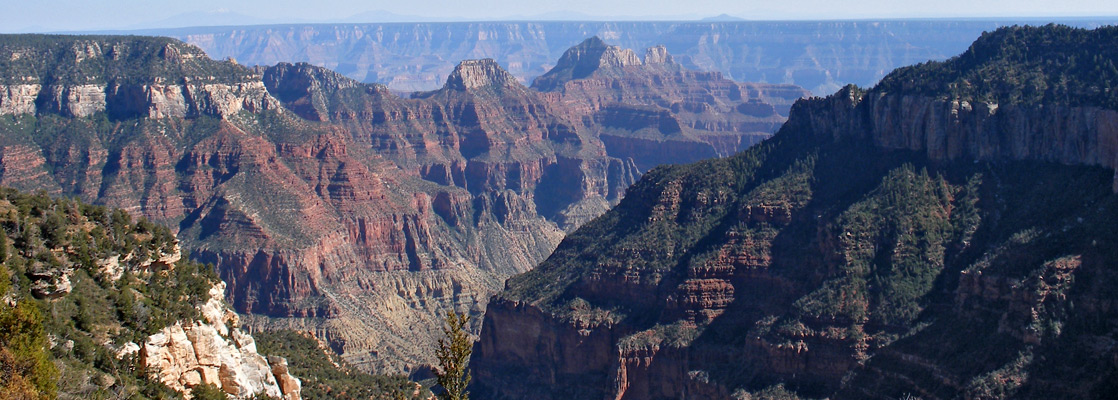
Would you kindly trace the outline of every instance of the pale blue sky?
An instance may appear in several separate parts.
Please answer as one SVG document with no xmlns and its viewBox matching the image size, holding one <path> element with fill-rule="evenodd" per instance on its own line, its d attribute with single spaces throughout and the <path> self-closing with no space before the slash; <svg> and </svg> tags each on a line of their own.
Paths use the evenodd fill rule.
<svg viewBox="0 0 1118 400">
<path fill-rule="evenodd" d="M 167 27 L 202 24 L 236 24 L 302 22 L 366 22 L 432 20 L 571 19 L 692 19 L 725 14 L 748 19 L 850 19 L 927 18 L 1118 16 L 1118 1 L 1114 0 L 853 0 L 472 0 L 240 0 L 0 0 L 0 31 L 9 32 Z"/>
</svg>

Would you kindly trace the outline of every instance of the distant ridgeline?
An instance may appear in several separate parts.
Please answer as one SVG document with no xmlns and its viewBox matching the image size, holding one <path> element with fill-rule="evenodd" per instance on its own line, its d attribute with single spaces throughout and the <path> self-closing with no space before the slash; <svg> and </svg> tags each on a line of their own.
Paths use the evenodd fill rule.
<svg viewBox="0 0 1118 400">
<path fill-rule="evenodd" d="M 142 31 L 138 33 L 175 37 L 198 46 L 215 58 L 232 57 L 246 65 L 272 65 L 279 62 L 304 62 L 324 66 L 359 81 L 380 83 L 399 91 L 435 90 L 459 60 L 469 58 L 492 58 L 509 69 L 510 73 L 527 84 L 548 71 L 568 48 L 595 34 L 611 44 L 637 50 L 663 44 L 684 67 L 704 71 L 717 71 L 734 80 L 799 85 L 823 97 L 848 83 L 871 86 L 893 69 L 929 60 L 942 60 L 961 52 L 981 33 L 1005 26 L 1054 22 L 1090 28 L 1118 22 L 1115 18 L 1098 18 L 970 20 L 798 21 L 640 21 L 618 22 L 592 21 L 302 24 L 280 25 L 200 27 Z"/>
<path fill-rule="evenodd" d="M 567 236 L 550 258 L 531 271 L 508 280 L 507 287 L 490 302 L 473 360 L 476 394 L 488 398 L 746 399 L 753 398 L 1110 398 L 1118 388 L 1118 269 L 1118 197 L 1112 189 L 1118 152 L 1118 117 L 1112 92 L 1118 27 L 1087 30 L 1049 26 L 1000 29 L 982 36 L 961 57 L 899 69 L 869 91 L 850 86 L 829 97 L 799 101 L 776 136 L 733 157 L 649 170 L 616 207 Z"/>
</svg>

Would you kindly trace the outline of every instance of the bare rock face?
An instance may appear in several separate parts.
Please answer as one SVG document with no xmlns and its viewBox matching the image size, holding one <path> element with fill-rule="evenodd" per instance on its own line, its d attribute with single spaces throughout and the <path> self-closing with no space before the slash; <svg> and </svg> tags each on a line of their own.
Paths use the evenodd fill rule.
<svg viewBox="0 0 1118 400">
<path fill-rule="evenodd" d="M 556 93 L 555 102 L 579 113 L 592 115 L 594 124 L 588 128 L 595 131 L 603 142 L 609 155 L 622 159 L 631 158 L 642 171 L 661 164 L 692 162 L 707 158 L 728 156 L 756 144 L 774 132 L 786 119 L 786 107 L 810 93 L 793 85 L 741 84 L 725 79 L 718 72 L 703 72 L 685 69 L 678 65 L 663 46 L 648 48 L 644 64 L 616 46 L 610 46 L 595 37 L 571 48 L 553 69 L 533 82 L 532 88 Z"/>
<path fill-rule="evenodd" d="M 1071 165 L 1097 165 L 1113 169 L 1118 168 L 1118 111 L 1093 106 L 1077 107 L 1062 105 L 1000 105 L 987 102 L 949 101 L 916 95 L 886 96 L 880 93 L 869 94 L 852 87 L 848 87 L 825 100 L 807 103 L 793 109 L 799 120 L 809 123 L 816 132 L 838 138 L 849 137 L 872 141 L 883 148 L 914 150 L 936 160 L 1039 160 Z M 865 113 L 869 118 L 852 118 L 859 113 Z M 1118 175 L 1114 189 L 1118 191 Z"/>
<path fill-rule="evenodd" d="M 494 59 L 482 59 L 480 60 L 465 60 L 458 64 L 448 78 L 445 87 L 457 90 L 479 89 L 486 88 L 519 87 L 521 86 L 513 76 L 498 66 Z"/>
<path fill-rule="evenodd" d="M 594 36 L 567 50 L 552 69 L 533 81 L 533 87 L 543 91 L 557 90 L 565 81 L 586 78 L 599 69 L 621 68 L 619 67 L 642 65 L 641 61 L 632 50 L 608 45 L 599 38 Z"/>
<path fill-rule="evenodd" d="M 0 114 L 5 115 L 17 115 L 21 114 L 34 113 L 35 109 L 35 100 L 41 89 L 41 85 L 37 83 L 28 83 L 26 84 L 16 84 L 0 86 Z"/>
<path fill-rule="evenodd" d="M 0 91 L 0 115 L 51 113 L 80 118 L 103 112 L 114 118 L 129 118 L 143 116 L 154 118 L 208 116 L 227 117 L 243 110 L 253 112 L 276 108 L 278 102 L 268 94 L 259 76 L 246 69 L 227 62 L 223 64 L 209 59 L 196 47 L 169 40 L 113 40 L 79 39 L 58 41 L 49 46 L 36 47 L 13 44 L 0 51 L 10 60 L 10 73 Z M 105 79 L 130 68 L 156 70 L 162 72 L 131 76 L 123 79 Z M 47 62 L 47 54 L 63 53 L 64 57 Z M 152 58 L 143 58 L 145 52 L 158 54 Z M 68 66 L 81 65 L 81 72 Z"/>
<path fill-rule="evenodd" d="M 288 400 L 295 400 L 301 398 L 301 382 L 289 374 L 287 360 L 281 357 L 268 356 L 267 361 L 272 367 L 272 374 L 276 377 L 278 386 L 283 394 L 283 399 Z"/>
<path fill-rule="evenodd" d="M 277 357 L 266 358 L 257 353 L 253 337 L 236 327 L 236 314 L 226 308 L 223 298 L 225 283 L 211 287 L 209 301 L 200 308 L 204 320 L 186 324 L 180 323 L 164 328 L 146 339 L 140 351 L 141 363 L 156 373 L 159 381 L 179 392 L 188 393 L 191 388 L 200 384 L 210 384 L 216 386 L 235 398 L 244 399 L 260 394 L 275 398 L 300 399 L 300 381 L 287 373 L 286 361 Z"/>
<path fill-rule="evenodd" d="M 644 60 L 644 64 L 648 65 L 659 64 L 674 64 L 674 60 L 672 56 L 663 45 L 659 45 L 648 48 Z"/>
<path fill-rule="evenodd" d="M 61 297 L 71 292 L 73 288 L 70 278 L 74 270 L 68 268 L 60 268 L 58 269 L 50 269 L 39 272 L 33 272 L 27 275 L 31 278 L 31 292 L 35 297 L 48 299 Z"/>
</svg>

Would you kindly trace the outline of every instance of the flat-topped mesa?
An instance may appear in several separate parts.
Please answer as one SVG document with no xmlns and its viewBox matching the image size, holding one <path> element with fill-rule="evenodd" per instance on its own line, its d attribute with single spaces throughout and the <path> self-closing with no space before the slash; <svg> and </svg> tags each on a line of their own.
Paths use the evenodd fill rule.
<svg viewBox="0 0 1118 400">
<path fill-rule="evenodd" d="M 674 64 L 674 60 L 672 56 L 663 45 L 658 45 L 647 49 L 644 61 L 644 65 L 663 64 Z"/>
<path fill-rule="evenodd" d="M 473 60 L 465 60 L 459 63 L 447 79 L 444 89 L 463 91 L 490 88 L 513 88 L 524 87 L 511 74 L 506 71 L 492 58 Z"/>
<path fill-rule="evenodd" d="M 531 87 L 543 91 L 551 91 L 562 87 L 565 82 L 572 80 L 585 78 L 602 68 L 613 68 L 637 65 L 643 65 L 640 59 L 633 50 L 608 45 L 599 38 L 594 36 L 567 50 L 552 69 L 534 81 Z"/>
<path fill-rule="evenodd" d="M 103 112 L 111 118 L 129 118 L 141 116 L 156 118 L 207 115 L 224 117 L 244 110 L 254 112 L 275 108 L 279 105 L 268 94 L 257 73 L 232 61 L 218 61 L 210 59 L 197 47 L 170 38 L 92 36 L 0 35 L 0 60 L 5 60 L 0 70 L 0 115 L 13 115 L 34 113 L 52 113 L 72 117 L 84 117 Z"/>
</svg>

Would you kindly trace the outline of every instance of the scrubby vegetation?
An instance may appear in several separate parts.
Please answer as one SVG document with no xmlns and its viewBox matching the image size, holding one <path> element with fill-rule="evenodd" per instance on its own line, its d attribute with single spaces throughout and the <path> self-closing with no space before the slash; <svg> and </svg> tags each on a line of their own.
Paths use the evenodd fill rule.
<svg viewBox="0 0 1118 400">
<path fill-rule="evenodd" d="M 184 77 L 208 82 L 237 83 L 248 81 L 252 70 L 232 62 L 212 60 L 199 49 L 175 39 L 159 37 L 123 36 L 30 35 L 0 35 L 0 70 L 5 72 L 0 80 L 4 84 L 35 83 L 68 85 L 81 84 L 127 84 L 132 83 L 147 84 L 159 82 L 171 84 L 182 83 Z M 38 82 L 23 80 L 27 77 L 36 78 Z"/>
<path fill-rule="evenodd" d="M 1002 28 L 982 36 L 964 54 L 942 62 L 931 62 L 898 69 L 883 79 L 876 89 L 892 93 L 913 93 L 971 101 L 977 100 L 1003 104 L 1050 104 L 1091 105 L 1114 109 L 1118 107 L 1118 70 L 1118 27 L 1111 26 L 1090 30 L 1050 25 L 1043 27 L 1016 27 Z"/>
<path fill-rule="evenodd" d="M 308 335 L 290 331 L 254 332 L 259 353 L 282 356 L 287 359 L 291 374 L 300 378 L 302 382 L 302 398 L 308 400 L 328 399 L 349 400 L 382 399 L 430 399 L 430 391 L 401 376 L 372 375 L 359 371 L 348 365 L 319 342 Z"/>
<path fill-rule="evenodd" d="M 176 398 L 178 394 L 150 379 L 134 354 L 121 357 L 114 353 L 126 343 L 135 343 L 167 325 L 197 317 L 196 305 L 208 299 L 209 288 L 219 280 L 211 266 L 182 260 L 171 266 L 154 260 L 177 249 L 173 233 L 144 219 L 134 220 L 126 212 L 66 199 L 53 199 L 44 194 L 27 195 L 10 189 L 0 189 L 0 253 L 3 263 L 0 287 L 5 302 L 0 303 L 0 357 L 5 358 L 0 387 L 3 398 L 52 398 L 56 396 L 102 398 Z"/>
</svg>

